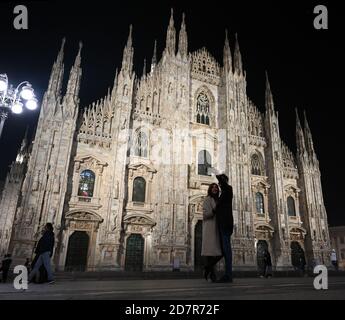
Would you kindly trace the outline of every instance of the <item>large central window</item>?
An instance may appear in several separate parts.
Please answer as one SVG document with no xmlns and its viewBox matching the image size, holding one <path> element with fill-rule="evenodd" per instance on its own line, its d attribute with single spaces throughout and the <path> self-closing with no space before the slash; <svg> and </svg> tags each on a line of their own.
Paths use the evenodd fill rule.
<svg viewBox="0 0 345 320">
<path fill-rule="evenodd" d="M 135 156 L 142 157 L 146 158 L 148 155 L 148 141 L 147 137 L 145 133 L 141 131 L 139 131 L 136 136 L 135 145 Z"/>
<path fill-rule="evenodd" d="M 196 121 L 201 124 L 210 125 L 210 105 L 209 100 L 206 94 L 202 92 L 203 93 L 200 93 L 197 99 Z"/>
<path fill-rule="evenodd" d="M 211 156 L 209 152 L 205 150 L 203 150 L 199 152 L 198 159 L 198 174 L 201 175 L 206 176 L 210 176 L 209 170 L 207 169 L 212 168 Z"/>
<path fill-rule="evenodd" d="M 296 217 L 296 214 L 295 203 L 294 199 L 290 196 L 291 197 L 288 197 L 287 201 L 288 211 L 288 215 L 291 217 Z"/>
<path fill-rule="evenodd" d="M 262 215 L 266 214 L 265 213 L 264 201 L 264 197 L 262 193 L 258 192 L 257 194 L 256 192 L 256 199 L 255 197 L 256 206 L 256 210 L 257 214 Z"/>
<path fill-rule="evenodd" d="M 132 201 L 135 202 L 143 203 L 145 202 L 146 188 L 146 183 L 145 179 L 141 177 L 138 177 L 134 179 L 133 188 L 133 194 Z"/>
</svg>

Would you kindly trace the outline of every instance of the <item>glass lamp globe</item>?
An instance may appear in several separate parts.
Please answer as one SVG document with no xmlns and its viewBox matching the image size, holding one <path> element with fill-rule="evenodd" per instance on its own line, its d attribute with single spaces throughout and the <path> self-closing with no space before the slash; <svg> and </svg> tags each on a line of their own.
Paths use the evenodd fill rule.
<svg viewBox="0 0 345 320">
<path fill-rule="evenodd" d="M 0 78 L 0 92 L 2 92 L 6 91 L 8 86 L 7 81 L 5 81 L 5 79 Z"/>
<path fill-rule="evenodd" d="M 34 98 L 29 100 L 26 103 L 26 108 L 30 110 L 36 110 L 38 106 L 38 104 L 37 99 Z"/>
<path fill-rule="evenodd" d="M 12 112 L 16 114 L 21 114 L 23 111 L 23 104 L 21 102 L 17 101 L 18 102 L 15 102 L 11 109 L 12 109 Z"/>
<path fill-rule="evenodd" d="M 22 89 L 20 94 L 22 98 L 26 100 L 30 100 L 34 98 L 34 93 L 32 87 L 29 85 L 25 86 L 24 85 L 23 89 Z"/>
</svg>

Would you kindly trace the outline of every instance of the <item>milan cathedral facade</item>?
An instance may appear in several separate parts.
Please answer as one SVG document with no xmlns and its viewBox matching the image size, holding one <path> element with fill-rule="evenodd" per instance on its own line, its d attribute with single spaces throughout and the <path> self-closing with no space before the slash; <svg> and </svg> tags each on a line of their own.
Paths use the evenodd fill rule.
<svg viewBox="0 0 345 320">
<path fill-rule="evenodd" d="M 201 263 L 202 206 L 209 185 L 216 181 L 213 171 L 227 173 L 234 192 L 233 201 L 235 228 L 232 240 L 235 269 L 253 269 L 257 267 L 265 249 L 271 253 L 273 265 L 277 269 L 287 269 L 297 266 L 303 254 L 309 266 L 316 261 L 329 264 L 330 243 L 326 211 L 324 205 L 318 160 L 314 150 L 311 132 L 306 117 L 302 126 L 296 111 L 297 154 L 293 154 L 280 137 L 279 123 L 268 78 L 266 86 L 266 110 L 263 115 L 248 97 L 246 91 L 246 78 L 237 36 L 233 54 L 226 34 L 222 66 L 204 48 L 192 53 L 188 52 L 188 41 L 184 17 L 177 37 L 172 14 L 168 28 L 165 49 L 160 60 L 157 59 L 155 44 L 151 68 L 139 78 L 133 70 L 132 27 L 124 50 L 121 69 L 116 74 L 113 87 L 104 98 L 83 109 L 79 104 L 79 90 L 82 77 L 81 58 L 81 45 L 70 73 L 66 91 L 62 94 L 64 67 L 64 42 L 53 66 L 48 88 L 44 96 L 34 139 L 30 145 L 25 138 L 8 175 L 1 199 L 0 216 L 0 254 L 10 252 L 19 263 L 30 257 L 46 222 L 53 222 L 56 241 L 53 262 L 57 270 L 171 270 L 174 264 L 181 270 L 195 270 Z"/>
</svg>

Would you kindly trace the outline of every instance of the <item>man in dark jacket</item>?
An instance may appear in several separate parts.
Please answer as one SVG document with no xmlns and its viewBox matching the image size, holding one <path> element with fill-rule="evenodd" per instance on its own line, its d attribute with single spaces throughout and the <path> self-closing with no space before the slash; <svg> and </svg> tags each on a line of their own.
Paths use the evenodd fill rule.
<svg viewBox="0 0 345 320">
<path fill-rule="evenodd" d="M 12 263 L 11 254 L 6 254 L 4 257 L 3 261 L 2 259 L 2 264 L 0 270 L 1 272 L 2 270 L 2 282 L 7 282 L 8 275 L 11 264 Z"/>
<path fill-rule="evenodd" d="M 219 185 L 221 190 L 221 194 L 216 207 L 216 215 L 220 233 L 223 251 L 225 262 L 225 275 L 217 282 L 232 282 L 232 257 L 231 240 L 231 236 L 233 233 L 233 216 L 232 209 L 233 191 L 232 187 L 228 183 L 228 178 L 225 174 L 221 174 L 216 176 L 219 182 Z"/>
<path fill-rule="evenodd" d="M 36 247 L 35 254 L 39 255 L 34 267 L 29 276 L 29 282 L 31 282 L 34 277 L 39 270 L 43 264 L 48 274 L 48 283 L 54 283 L 53 275 L 51 269 L 50 260 L 53 254 L 54 246 L 54 236 L 53 227 L 51 223 L 47 223 L 45 227 L 45 231 L 43 235 L 39 241 Z"/>
<path fill-rule="evenodd" d="M 264 257 L 265 268 L 264 272 L 264 276 L 267 278 L 272 277 L 272 263 L 271 256 L 268 250 L 265 250 Z"/>
</svg>

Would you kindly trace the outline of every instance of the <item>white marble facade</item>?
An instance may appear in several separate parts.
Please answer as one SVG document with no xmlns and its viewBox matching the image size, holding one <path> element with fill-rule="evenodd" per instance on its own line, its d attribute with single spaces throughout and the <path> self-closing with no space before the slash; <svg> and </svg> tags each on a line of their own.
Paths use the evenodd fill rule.
<svg viewBox="0 0 345 320">
<path fill-rule="evenodd" d="M 69 260 L 80 254 L 87 270 L 105 269 L 122 270 L 134 264 L 141 265 L 141 270 L 171 270 L 175 261 L 182 270 L 193 270 L 199 258 L 197 252 L 200 240 L 195 231 L 197 225 L 202 219 L 202 204 L 209 184 L 216 181 L 213 175 L 206 175 L 213 171 L 227 173 L 234 190 L 234 210 L 235 230 L 232 241 L 235 268 L 252 269 L 257 267 L 257 245 L 264 240 L 271 253 L 274 266 L 278 268 L 292 268 L 292 248 L 298 244 L 304 250 L 308 264 L 317 259 L 328 264 L 330 244 L 318 162 L 313 146 L 312 136 L 306 118 L 303 130 L 297 114 L 297 155 L 293 154 L 281 139 L 278 120 L 268 79 L 266 93 L 266 110 L 263 115 L 248 97 L 246 91 L 246 77 L 237 38 L 233 55 L 226 35 L 223 63 L 219 64 L 205 48 L 192 53 L 188 51 L 187 33 L 184 18 L 177 38 L 172 14 L 167 33 L 166 48 L 158 61 L 155 48 L 150 70 L 139 77 L 133 71 L 132 27 L 124 50 L 121 70 L 116 74 L 113 88 L 106 96 L 83 110 L 79 103 L 79 89 L 82 76 L 81 59 L 81 46 L 69 76 L 66 94 L 62 96 L 64 42 L 53 67 L 48 87 L 44 96 L 34 142 L 28 147 L 25 140 L 8 176 L 1 201 L 0 214 L 0 253 L 11 252 L 18 261 L 32 256 L 32 250 L 45 223 L 50 221 L 54 224 L 56 239 L 54 261 L 55 267 L 63 270 Z M 71 236 L 76 233 L 85 235 L 86 242 L 68 252 Z M 80 182 L 89 176 L 91 184 Z"/>
</svg>

